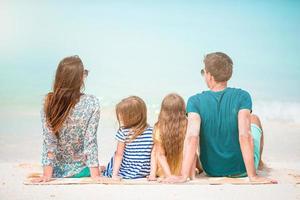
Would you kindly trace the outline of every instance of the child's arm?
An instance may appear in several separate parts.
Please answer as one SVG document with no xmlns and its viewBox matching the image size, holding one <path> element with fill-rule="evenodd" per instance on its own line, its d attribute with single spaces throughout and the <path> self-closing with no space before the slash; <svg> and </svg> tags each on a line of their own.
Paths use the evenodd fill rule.
<svg viewBox="0 0 300 200">
<path fill-rule="evenodd" d="M 148 178 L 148 181 L 155 181 L 156 179 L 157 163 L 157 146 L 154 142 L 154 144 L 151 154 L 151 169 L 150 174 Z"/>
<path fill-rule="evenodd" d="M 171 172 L 169 165 L 167 161 L 167 159 L 165 155 L 165 151 L 161 144 L 162 143 L 157 143 L 157 157 L 159 158 L 157 158 L 160 165 L 161 166 L 164 173 L 165 178 L 167 178 L 171 176 L 172 175 Z"/>
<path fill-rule="evenodd" d="M 112 178 L 116 179 L 120 179 L 119 176 L 119 172 L 123 157 L 123 155 L 125 147 L 125 143 L 120 141 L 118 141 L 117 145 L 117 149 L 115 153 L 114 159 L 113 170 Z"/>
</svg>

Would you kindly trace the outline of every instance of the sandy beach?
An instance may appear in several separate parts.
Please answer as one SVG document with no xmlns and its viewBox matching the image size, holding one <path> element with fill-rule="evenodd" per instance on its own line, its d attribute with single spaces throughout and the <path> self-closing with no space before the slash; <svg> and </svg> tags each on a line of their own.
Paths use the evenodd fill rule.
<svg viewBox="0 0 300 200">
<path fill-rule="evenodd" d="M 263 121 L 265 136 L 265 146 L 263 158 L 269 169 L 272 178 L 281 177 L 277 185 L 232 185 L 230 184 L 218 185 L 111 185 L 91 184 L 87 185 L 47 185 L 42 186 L 34 185 L 24 185 L 23 182 L 28 174 L 32 172 L 40 172 L 41 133 L 40 126 L 39 117 L 37 113 L 26 112 L 17 114 L 21 121 L 14 120 L 15 124 L 11 126 L 3 126 L 1 130 L 0 139 L 0 199 L 100 199 L 102 198 L 109 199 L 196 199 L 200 198 L 207 199 L 300 199 L 300 185 L 290 181 L 282 177 L 300 176 L 300 124 L 275 121 Z M 103 109 L 100 125 L 98 130 L 99 156 L 100 163 L 105 165 L 110 157 L 115 145 L 114 139 L 113 139 L 117 124 L 113 116 L 113 110 L 107 109 Z M 14 113 L 10 112 L 0 116 L 3 124 L 10 123 Z M 148 120 L 151 124 L 155 119 L 155 114 Z M 22 129 L 24 132 L 17 131 Z"/>
</svg>

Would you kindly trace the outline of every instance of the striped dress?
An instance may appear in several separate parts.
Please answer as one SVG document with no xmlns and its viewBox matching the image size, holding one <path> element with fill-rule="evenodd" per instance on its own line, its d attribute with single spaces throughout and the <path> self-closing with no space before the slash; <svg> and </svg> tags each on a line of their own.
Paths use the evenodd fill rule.
<svg viewBox="0 0 300 200">
<path fill-rule="evenodd" d="M 119 172 L 119 176 L 125 179 L 129 179 L 144 178 L 150 174 L 150 169 L 151 153 L 153 145 L 152 132 L 153 131 L 152 127 L 148 127 L 143 133 L 133 140 L 129 141 L 130 137 L 133 133 L 128 129 L 124 129 L 120 128 L 117 133 L 115 137 L 117 141 L 126 143 L 123 155 L 123 157 Z M 108 164 L 106 169 L 103 173 L 104 176 L 111 177 L 113 172 L 113 166 L 114 158 L 113 156 Z"/>
</svg>

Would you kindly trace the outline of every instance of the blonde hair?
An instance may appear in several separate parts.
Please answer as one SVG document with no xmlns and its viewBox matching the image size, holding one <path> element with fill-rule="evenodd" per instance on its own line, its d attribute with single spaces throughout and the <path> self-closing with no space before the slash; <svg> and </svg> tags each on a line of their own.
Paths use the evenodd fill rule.
<svg viewBox="0 0 300 200">
<path fill-rule="evenodd" d="M 148 125 L 147 122 L 147 110 L 145 102 L 139 97 L 135 96 L 131 96 L 124 99 L 116 105 L 116 115 L 119 122 L 121 128 L 132 129 L 130 130 L 134 133 L 133 134 L 130 139 L 132 141 L 144 132 Z M 120 121 L 122 121 L 122 127 L 120 122 Z"/>
<path fill-rule="evenodd" d="M 186 132 L 187 126 L 187 121 L 185 103 L 182 97 L 177 94 L 172 93 L 166 96 L 163 100 L 161 107 L 160 113 L 158 118 L 158 122 L 155 125 L 155 131 L 158 130 L 160 135 L 162 146 L 164 149 L 167 160 L 172 172 L 174 171 L 182 155 L 183 149 L 184 140 Z"/>
</svg>

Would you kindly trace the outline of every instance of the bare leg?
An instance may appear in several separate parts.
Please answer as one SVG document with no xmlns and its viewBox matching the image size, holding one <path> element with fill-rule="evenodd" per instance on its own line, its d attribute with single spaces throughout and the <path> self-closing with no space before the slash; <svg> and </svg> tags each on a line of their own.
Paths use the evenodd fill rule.
<svg viewBox="0 0 300 200">
<path fill-rule="evenodd" d="M 262 155 L 264 144 L 264 137 L 263 130 L 260 119 L 259 118 L 257 115 L 252 114 L 251 117 L 251 124 L 255 124 L 256 125 L 262 130 L 260 144 L 260 155 L 259 168 L 260 170 L 263 166 L 262 157 Z"/>
</svg>

